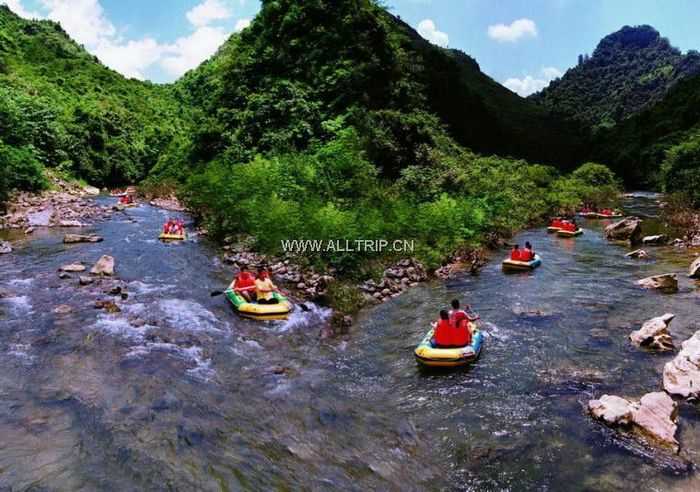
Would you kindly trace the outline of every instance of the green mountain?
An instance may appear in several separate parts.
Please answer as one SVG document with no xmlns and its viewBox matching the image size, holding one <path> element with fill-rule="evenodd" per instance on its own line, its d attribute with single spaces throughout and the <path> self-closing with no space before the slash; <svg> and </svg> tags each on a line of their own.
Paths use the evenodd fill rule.
<svg viewBox="0 0 700 492">
<path fill-rule="evenodd" d="M 260 152 L 303 149 L 314 142 L 330 139 L 337 118 L 360 129 L 367 142 L 371 160 L 380 166 L 386 175 L 395 176 L 406 166 L 422 162 L 421 145 L 428 144 L 443 126 L 456 142 L 477 152 L 517 157 L 564 166 L 574 164 L 578 147 L 576 127 L 550 115 L 549 110 L 517 96 L 481 72 L 476 61 L 459 51 L 442 49 L 427 42 L 409 26 L 370 0 L 336 2 L 263 1 L 261 11 L 248 29 L 232 37 L 214 58 L 175 84 L 205 114 L 212 116 L 197 123 L 194 161 L 207 161 L 224 152 L 232 160 L 245 161 Z"/>
<path fill-rule="evenodd" d="M 615 127 L 601 132 L 596 136 L 593 148 L 594 157 L 608 163 L 631 185 L 652 187 L 657 188 L 669 184 L 668 191 L 680 191 L 679 183 L 667 183 L 667 178 L 662 171 L 662 166 L 670 150 L 689 141 L 695 141 L 700 133 L 700 75 L 680 82 L 658 103 L 623 121 Z M 700 157 L 692 165 L 700 174 Z"/>
<path fill-rule="evenodd" d="M 111 185 L 143 179 L 176 137 L 186 132 L 180 115 L 189 111 L 179 103 L 170 87 L 127 79 L 102 65 L 97 59 L 68 37 L 59 24 L 49 21 L 28 21 L 17 16 L 4 6 L 0 6 L 0 163 L 14 175 L 14 182 L 6 183 L 5 187 L 31 187 L 39 184 L 31 177 L 42 164 L 70 172 L 96 185 Z"/>
<path fill-rule="evenodd" d="M 612 126 L 661 100 L 677 83 L 700 72 L 700 53 L 693 51 L 683 54 L 675 48 L 652 27 L 644 25 L 635 27 L 626 26 L 602 39 L 591 56 L 580 56 L 578 65 L 568 70 L 563 77 L 554 81 L 544 90 L 530 97 L 534 101 L 545 107 L 597 129 Z"/>
</svg>

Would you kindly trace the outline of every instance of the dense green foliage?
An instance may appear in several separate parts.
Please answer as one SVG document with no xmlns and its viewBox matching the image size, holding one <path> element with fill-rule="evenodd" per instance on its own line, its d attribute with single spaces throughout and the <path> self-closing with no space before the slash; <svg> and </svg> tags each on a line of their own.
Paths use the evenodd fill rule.
<svg viewBox="0 0 700 492">
<path fill-rule="evenodd" d="M 685 78 L 700 73 L 700 53 L 691 51 L 684 55 L 650 26 L 626 27 L 603 38 L 591 57 L 579 58 L 579 65 L 567 71 L 561 79 L 553 81 L 547 88 L 531 98 L 546 107 L 574 118 L 596 129 L 611 127 L 624 119 L 661 100 L 672 87 Z"/>
<path fill-rule="evenodd" d="M 686 196 L 690 200 L 690 205 L 696 208 L 700 207 L 700 132 L 692 134 L 688 139 L 670 148 L 667 152 L 666 157 L 662 165 L 662 180 L 665 191 L 673 193 L 680 193 Z"/>
<path fill-rule="evenodd" d="M 28 21 L 15 16 L 5 6 L 0 6 L 0 136 L 5 147 L 3 154 L 6 161 L 21 158 L 27 162 L 22 169 L 23 174 L 48 166 L 72 173 L 98 186 L 122 184 L 143 179 L 177 137 L 186 133 L 180 116 L 185 112 L 169 88 L 127 79 L 102 65 L 66 35 L 59 25 L 49 21 Z M 37 186 L 36 181 L 17 177 L 4 186 Z"/>
</svg>

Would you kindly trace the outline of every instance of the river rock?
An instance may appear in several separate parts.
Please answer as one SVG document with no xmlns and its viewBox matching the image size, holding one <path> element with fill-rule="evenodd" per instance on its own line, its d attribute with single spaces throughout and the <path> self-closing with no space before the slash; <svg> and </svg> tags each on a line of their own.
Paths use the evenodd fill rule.
<svg viewBox="0 0 700 492">
<path fill-rule="evenodd" d="M 5 241 L 0 241 L 0 254 L 8 254 L 12 252 L 13 250 L 9 242 Z"/>
<path fill-rule="evenodd" d="M 69 314 L 73 311 L 72 307 L 68 305 L 59 305 L 53 309 L 53 313 L 58 315 L 62 315 Z"/>
<path fill-rule="evenodd" d="M 641 249 L 638 249 L 626 254 L 625 257 L 632 258 L 641 259 L 648 258 L 648 254 L 645 250 Z"/>
<path fill-rule="evenodd" d="M 73 263 L 75 264 L 70 264 L 59 267 L 59 271 L 66 272 L 70 272 L 77 273 L 82 272 L 86 270 L 86 268 L 84 265 L 77 263 Z"/>
<path fill-rule="evenodd" d="M 103 241 L 102 237 L 95 235 L 84 235 L 72 234 L 68 234 L 64 236 L 63 242 L 66 244 L 85 243 L 95 243 Z"/>
<path fill-rule="evenodd" d="M 700 256 L 694 260 L 690 266 L 688 275 L 692 278 L 700 278 Z"/>
<path fill-rule="evenodd" d="M 100 189 L 89 185 L 84 187 L 83 186 L 83 191 L 88 195 L 90 195 L 95 196 L 100 194 Z"/>
<path fill-rule="evenodd" d="M 681 346 L 683 348 L 673 360 L 665 364 L 663 372 L 663 382 L 664 388 L 668 393 L 686 398 L 696 398 L 700 397 L 700 331 L 696 331 L 692 337 L 684 341 Z"/>
<path fill-rule="evenodd" d="M 79 279 L 79 284 L 82 286 L 90 285 L 90 284 L 94 283 L 94 278 L 87 276 L 80 276 Z"/>
<path fill-rule="evenodd" d="M 666 244 L 669 239 L 667 235 L 663 234 L 655 235 L 646 236 L 642 238 L 642 244 L 649 245 L 659 245 Z"/>
<path fill-rule="evenodd" d="M 47 208 L 47 209 L 37 212 L 27 214 L 27 222 L 29 226 L 36 227 L 47 227 L 50 225 L 51 219 L 54 213 L 54 208 Z"/>
<path fill-rule="evenodd" d="M 675 318 L 675 314 L 667 313 L 661 316 L 653 318 L 645 322 L 640 329 L 631 333 L 629 337 L 633 344 L 640 347 L 645 347 L 653 350 L 662 351 L 668 351 L 674 348 L 672 339 L 668 329 L 670 322 Z"/>
<path fill-rule="evenodd" d="M 97 262 L 93 267 L 90 272 L 91 274 L 96 275 L 103 275 L 110 276 L 114 275 L 115 262 L 114 258 L 110 256 L 104 255 Z"/>
<path fill-rule="evenodd" d="M 679 448 L 679 444 L 675 437 L 677 426 L 676 422 L 677 414 L 677 405 L 666 392 L 652 392 L 644 395 L 638 403 L 613 395 L 603 395 L 600 399 L 588 401 L 588 410 L 593 417 L 612 427 L 624 427 L 628 428 L 657 444 L 677 452 Z"/>
<path fill-rule="evenodd" d="M 641 238 L 641 220 L 635 217 L 629 217 L 605 227 L 605 236 L 608 240 L 619 241 L 628 241 L 632 244 L 636 244 L 640 242 Z"/>
<path fill-rule="evenodd" d="M 121 310 L 113 301 L 105 300 L 99 300 L 95 302 L 94 308 L 99 309 L 103 309 L 109 313 L 112 314 L 121 312 Z"/>
<path fill-rule="evenodd" d="M 24 232 L 25 235 L 29 235 L 33 233 L 35 230 L 35 228 L 33 227 L 29 227 L 25 229 Z"/>
<path fill-rule="evenodd" d="M 643 279 L 636 282 L 640 287 L 647 289 L 656 289 L 666 291 L 678 291 L 678 285 L 677 276 L 674 274 L 661 274 Z"/>
<path fill-rule="evenodd" d="M 77 220 L 62 220 L 59 222 L 59 226 L 62 227 L 66 228 L 71 227 L 84 227 L 84 224 Z"/>
</svg>

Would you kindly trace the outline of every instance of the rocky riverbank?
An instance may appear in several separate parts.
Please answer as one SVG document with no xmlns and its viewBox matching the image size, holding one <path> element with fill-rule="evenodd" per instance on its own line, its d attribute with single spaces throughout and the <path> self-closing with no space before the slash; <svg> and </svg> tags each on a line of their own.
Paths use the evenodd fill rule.
<svg viewBox="0 0 700 492">
<path fill-rule="evenodd" d="M 0 217 L 0 229 L 23 229 L 27 234 L 31 234 L 36 227 L 80 227 L 110 218 L 112 212 L 109 207 L 101 206 L 87 198 L 99 194 L 99 189 L 88 186 L 82 186 L 50 175 L 51 189 L 38 194 L 19 192 L 12 194 L 6 205 L 6 214 Z"/>
</svg>

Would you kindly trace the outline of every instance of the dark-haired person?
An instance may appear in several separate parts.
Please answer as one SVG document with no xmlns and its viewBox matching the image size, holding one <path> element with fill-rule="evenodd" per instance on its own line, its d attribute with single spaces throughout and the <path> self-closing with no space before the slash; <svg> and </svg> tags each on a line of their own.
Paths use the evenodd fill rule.
<svg viewBox="0 0 700 492">
<path fill-rule="evenodd" d="M 257 302 L 260 304 L 275 304 L 279 301 L 272 295 L 278 290 L 270 278 L 269 273 L 264 267 L 259 269 L 258 277 L 255 281 L 256 294 Z"/>
<path fill-rule="evenodd" d="M 535 254 L 532 246 L 530 242 L 526 242 L 525 246 L 520 256 L 524 259 L 521 261 L 529 261 L 527 262 L 534 260 Z"/>
<path fill-rule="evenodd" d="M 444 309 L 440 311 L 440 316 L 437 322 L 434 323 L 434 329 L 432 343 L 434 347 L 443 348 L 452 347 L 453 324 L 450 321 L 450 317 L 448 311 Z"/>
<path fill-rule="evenodd" d="M 510 259 L 513 261 L 522 261 L 522 254 L 518 244 L 515 244 L 512 250 L 511 249 Z"/>
<path fill-rule="evenodd" d="M 255 298 L 254 294 L 256 290 L 256 279 L 254 274 L 248 270 L 246 266 L 241 266 L 238 274 L 229 287 L 242 297 L 248 302 L 253 302 Z"/>
</svg>

